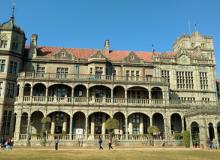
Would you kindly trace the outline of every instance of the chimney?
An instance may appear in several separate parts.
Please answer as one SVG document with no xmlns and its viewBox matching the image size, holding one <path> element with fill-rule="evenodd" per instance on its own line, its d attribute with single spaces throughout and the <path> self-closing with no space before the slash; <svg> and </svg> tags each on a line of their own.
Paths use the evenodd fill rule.
<svg viewBox="0 0 220 160">
<path fill-rule="evenodd" d="M 110 41 L 109 40 L 105 40 L 105 42 L 104 46 L 105 50 L 109 50 L 110 48 Z"/>
<path fill-rule="evenodd" d="M 30 46 L 29 53 L 28 57 L 31 58 L 35 58 L 37 55 L 37 43 L 38 35 L 36 34 L 32 34 L 31 37 Z"/>
</svg>

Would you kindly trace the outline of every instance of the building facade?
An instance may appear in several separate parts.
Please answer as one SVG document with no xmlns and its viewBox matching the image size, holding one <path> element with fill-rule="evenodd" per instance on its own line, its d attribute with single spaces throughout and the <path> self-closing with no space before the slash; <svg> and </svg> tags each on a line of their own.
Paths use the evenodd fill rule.
<svg viewBox="0 0 220 160">
<path fill-rule="evenodd" d="M 47 127 L 46 137 L 49 142 L 57 138 L 68 144 L 80 138 L 87 142 L 93 142 L 100 134 L 104 139 L 108 139 L 108 131 L 105 127 L 105 121 L 109 118 L 116 118 L 119 122 L 119 128 L 114 130 L 114 138 L 124 142 L 141 142 L 147 140 L 149 136 L 147 128 L 152 125 L 158 127 L 160 131 L 156 136 L 158 140 L 168 143 L 173 140 L 174 134 L 187 130 L 191 132 L 191 144 L 199 143 L 206 146 L 208 141 L 220 141 L 220 127 L 218 82 L 216 78 L 216 67 L 213 42 L 213 38 L 204 36 L 197 32 L 179 37 L 174 43 L 172 52 L 158 53 L 154 51 L 150 52 L 138 51 L 116 51 L 110 49 L 110 41 L 106 40 L 103 49 L 91 49 L 65 48 L 41 46 L 37 46 L 38 35 L 32 34 L 29 47 L 25 47 L 25 33 L 15 23 L 13 16 L 10 20 L 0 25 L 0 136 L 13 136 L 17 144 L 38 144 L 42 138 L 41 133 L 43 125 L 42 121 L 43 117 L 51 117 Z M 196 136 L 200 142 L 194 141 Z"/>
</svg>

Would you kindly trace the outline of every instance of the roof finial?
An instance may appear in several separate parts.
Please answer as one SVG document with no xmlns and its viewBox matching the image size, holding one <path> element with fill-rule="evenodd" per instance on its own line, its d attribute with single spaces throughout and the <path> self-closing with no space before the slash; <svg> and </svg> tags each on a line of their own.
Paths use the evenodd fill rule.
<svg viewBox="0 0 220 160">
<path fill-rule="evenodd" d="M 194 28 L 195 26 L 195 32 L 199 32 L 197 30 L 197 25 L 196 22 Z"/>
<path fill-rule="evenodd" d="M 16 3 L 14 2 L 13 1 L 12 8 L 12 14 L 11 19 L 14 20 L 15 11 L 15 7 Z"/>
<path fill-rule="evenodd" d="M 155 48 L 153 43 L 152 46 L 152 52 L 155 53 Z"/>
</svg>

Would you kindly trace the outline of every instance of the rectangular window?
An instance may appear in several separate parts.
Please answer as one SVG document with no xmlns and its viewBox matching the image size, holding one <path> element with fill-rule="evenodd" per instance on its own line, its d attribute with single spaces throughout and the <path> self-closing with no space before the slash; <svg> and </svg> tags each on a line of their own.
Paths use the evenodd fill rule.
<svg viewBox="0 0 220 160">
<path fill-rule="evenodd" d="M 136 71 L 136 81 L 140 80 L 139 79 L 139 75 L 140 77 L 139 72 L 140 71 Z"/>
<path fill-rule="evenodd" d="M 194 85 L 193 84 L 193 72 L 187 71 L 177 71 L 176 73 L 177 85 L 177 89 L 193 89 Z"/>
<path fill-rule="evenodd" d="M 40 67 L 42 66 L 37 65 L 37 69 L 36 74 L 37 77 L 44 77 L 45 71 L 45 67 Z"/>
<path fill-rule="evenodd" d="M 90 68 L 89 75 L 90 73 L 90 77 L 93 73 L 93 68 Z"/>
<path fill-rule="evenodd" d="M 199 72 L 200 78 L 200 86 L 201 90 L 205 90 L 208 89 L 208 81 L 207 72 Z"/>
<path fill-rule="evenodd" d="M 195 97 L 179 97 L 179 98 L 182 104 L 183 103 L 195 103 Z"/>
<path fill-rule="evenodd" d="M 129 80 L 129 70 L 126 70 L 126 80 Z"/>
<path fill-rule="evenodd" d="M 6 97 L 9 98 L 14 98 L 14 96 L 15 84 L 11 83 L 8 83 L 7 86 L 7 90 L 6 94 L 7 92 Z"/>
<path fill-rule="evenodd" d="M 162 70 L 161 73 L 161 77 L 164 78 L 170 85 L 170 76 L 169 71 L 165 70 Z"/>
<path fill-rule="evenodd" d="M 116 70 L 114 69 L 112 74 L 113 76 L 113 80 L 117 79 L 116 78 Z"/>
<path fill-rule="evenodd" d="M 96 79 L 101 79 L 102 77 L 103 71 L 103 67 L 95 67 L 95 73 Z"/>
<path fill-rule="evenodd" d="M 6 48 L 7 46 L 7 40 L 0 40 L 0 48 Z"/>
<path fill-rule="evenodd" d="M 0 60 L 0 72 L 4 72 L 5 66 L 5 60 L 1 59 Z"/>
<path fill-rule="evenodd" d="M 3 94 L 2 92 L 3 90 L 3 82 L 0 82 L 0 98 Z"/>
<path fill-rule="evenodd" d="M 11 74 L 16 74 L 17 73 L 17 69 L 18 63 L 16 62 L 10 61 L 9 66 L 9 71 L 7 71 Z"/>
<path fill-rule="evenodd" d="M 68 78 L 68 68 L 64 68 L 58 67 L 57 70 L 56 77 L 59 79 L 64 79 Z"/>
<path fill-rule="evenodd" d="M 12 74 L 13 70 L 13 61 L 10 61 L 9 66 L 9 73 Z"/>
<path fill-rule="evenodd" d="M 132 69 L 131 74 L 131 80 L 134 80 L 135 77 L 134 72 Z"/>
<path fill-rule="evenodd" d="M 203 103 L 208 103 L 210 100 L 210 98 L 203 97 L 202 100 Z"/>
</svg>

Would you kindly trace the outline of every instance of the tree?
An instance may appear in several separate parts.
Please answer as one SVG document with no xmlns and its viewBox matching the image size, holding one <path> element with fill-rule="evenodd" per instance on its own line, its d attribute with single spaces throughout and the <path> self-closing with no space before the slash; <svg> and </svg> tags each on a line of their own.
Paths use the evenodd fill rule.
<svg viewBox="0 0 220 160">
<path fill-rule="evenodd" d="M 111 137 L 114 133 L 114 129 L 118 129 L 119 127 L 119 121 L 118 120 L 113 118 L 109 118 L 105 123 L 105 127 L 109 132 L 109 133 Z"/>
<path fill-rule="evenodd" d="M 150 135 L 150 143 L 153 147 L 154 145 L 154 136 L 155 136 L 156 134 L 157 136 L 160 131 L 158 127 L 156 126 L 149 126 L 147 129 L 147 130 Z"/>
<path fill-rule="evenodd" d="M 45 146 L 46 144 L 46 138 L 49 127 L 50 121 L 51 123 L 51 118 L 49 117 L 45 117 L 41 119 L 42 127 L 41 131 L 42 145 Z"/>
<path fill-rule="evenodd" d="M 183 139 L 185 147 L 189 148 L 190 146 L 190 132 L 188 131 L 183 131 L 182 134 Z"/>
<path fill-rule="evenodd" d="M 158 134 L 160 131 L 158 127 L 156 126 L 149 126 L 147 129 L 148 133 L 152 135 L 152 136 Z"/>
</svg>

